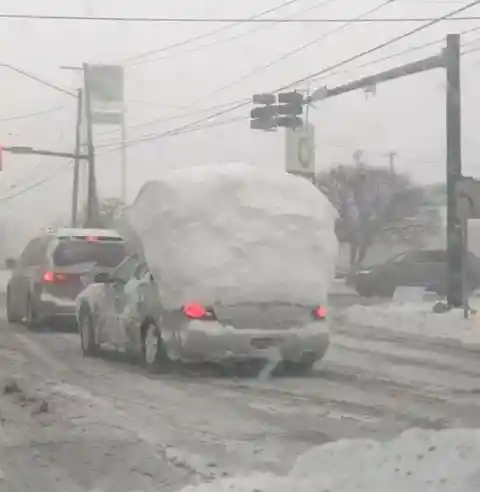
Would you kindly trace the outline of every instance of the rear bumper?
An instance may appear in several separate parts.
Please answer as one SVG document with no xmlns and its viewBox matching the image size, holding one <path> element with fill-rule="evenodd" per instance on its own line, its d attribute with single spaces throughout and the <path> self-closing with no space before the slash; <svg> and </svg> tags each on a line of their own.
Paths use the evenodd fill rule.
<svg viewBox="0 0 480 492">
<path fill-rule="evenodd" d="M 217 322 L 192 321 L 180 335 L 181 359 L 186 362 L 200 362 L 247 361 L 254 359 L 269 360 L 275 359 L 296 362 L 308 360 L 318 360 L 323 357 L 329 345 L 329 333 L 327 321 L 314 322 L 301 328 L 294 328 L 287 330 L 270 330 L 246 329 L 238 330 L 231 327 L 222 325 Z"/>
<path fill-rule="evenodd" d="M 76 307 L 75 300 L 53 296 L 47 293 L 41 293 L 35 307 L 37 319 L 42 320 L 57 318 L 62 318 L 74 320 L 76 319 Z"/>
</svg>

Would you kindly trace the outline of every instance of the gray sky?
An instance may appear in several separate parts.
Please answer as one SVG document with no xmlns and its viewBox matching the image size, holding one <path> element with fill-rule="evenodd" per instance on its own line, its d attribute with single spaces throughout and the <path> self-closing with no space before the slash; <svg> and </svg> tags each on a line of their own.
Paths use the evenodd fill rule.
<svg viewBox="0 0 480 492">
<path fill-rule="evenodd" d="M 419 24 L 356 24 L 324 37 L 330 31 L 340 29 L 340 24 L 239 25 L 177 49 L 160 51 L 163 47 L 221 28 L 220 24 L 107 23 L 72 21 L 0 20 L 2 45 L 0 61 L 34 73 L 63 87 L 74 90 L 80 82 L 75 74 L 58 69 L 61 64 L 75 65 L 84 62 L 113 63 L 152 50 L 159 52 L 126 65 L 126 96 L 128 111 L 128 140 L 134 140 L 145 135 L 158 134 L 197 120 L 215 111 L 206 108 L 249 97 L 255 92 L 272 90 L 412 29 Z M 317 128 L 317 168 L 322 169 L 339 162 L 351 162 L 355 149 L 363 149 L 368 162 L 379 165 L 387 163 L 386 153 L 391 150 L 398 152 L 397 169 L 422 182 L 442 181 L 445 170 L 445 74 L 440 70 L 379 86 L 375 98 L 359 92 L 326 101 L 310 111 L 310 118 Z M 166 168 L 225 161 L 248 161 L 270 169 L 283 167 L 283 135 L 252 132 L 246 120 L 205 130 L 157 140 L 128 148 L 130 200 L 145 181 L 159 176 Z M 0 68 L 0 142 L 5 145 L 20 144 L 72 151 L 74 138 L 75 103 L 73 99 L 4 68 Z M 220 0 L 133 1 L 121 0 L 0 0 L 0 12 L 104 16 L 247 17 L 281 4 L 286 0 L 246 0 L 239 2 Z M 62 160 L 4 155 L 4 170 L 0 176 L 0 199 L 45 179 L 45 183 L 14 199 L 0 202 L 2 213 L 22 214 L 37 225 L 45 225 L 58 216 L 69 216 L 72 166 Z M 357 66 L 409 48 L 440 39 L 448 33 L 479 27 L 478 31 L 465 35 L 463 39 L 468 48 L 480 47 L 480 21 L 443 23 L 345 66 L 345 73 L 311 82 L 310 89 L 326 84 L 331 86 L 436 53 L 442 48 L 439 44 L 363 68 Z M 478 156 L 480 52 L 462 57 L 464 173 L 479 176 Z M 379 4 L 381 0 L 332 0 L 322 7 L 322 0 L 299 0 L 271 15 L 281 17 L 354 17 Z M 416 16 L 439 16 L 467 2 L 462 0 L 396 0 L 374 15 L 381 17 Z M 101 196 L 119 195 L 119 153 L 99 149 L 98 164 L 99 186 Z M 118 132 L 110 126 L 96 129 L 96 144 L 118 141 Z M 215 121 L 222 121 L 237 116 L 248 116 L 248 105 Z M 325 38 L 291 56 L 285 54 L 322 36 Z M 39 111 L 48 111 L 35 117 L 5 120 Z M 283 56 L 283 60 L 266 69 L 260 68 Z M 480 15 L 480 8 L 473 8 L 464 15 Z M 164 119 L 156 124 L 147 124 L 154 119 Z M 308 89 L 306 83 L 297 89 Z"/>
</svg>

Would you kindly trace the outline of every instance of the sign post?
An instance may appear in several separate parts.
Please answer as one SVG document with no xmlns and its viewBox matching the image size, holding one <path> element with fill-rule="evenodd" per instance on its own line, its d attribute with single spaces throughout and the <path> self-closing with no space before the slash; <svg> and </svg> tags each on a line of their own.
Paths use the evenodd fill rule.
<svg viewBox="0 0 480 492">
<path fill-rule="evenodd" d="M 289 173 L 302 176 L 314 182 L 315 176 L 315 128 L 313 124 L 309 123 L 305 123 L 301 128 L 296 129 L 286 128 L 286 171 Z"/>
</svg>

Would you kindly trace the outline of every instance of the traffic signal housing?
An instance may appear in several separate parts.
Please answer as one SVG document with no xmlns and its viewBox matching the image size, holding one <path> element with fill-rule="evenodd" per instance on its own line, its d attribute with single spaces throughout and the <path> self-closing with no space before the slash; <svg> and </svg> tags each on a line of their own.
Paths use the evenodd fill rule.
<svg viewBox="0 0 480 492">
<path fill-rule="evenodd" d="M 250 128 L 258 130 L 270 131 L 279 127 L 292 128 L 298 128 L 303 126 L 303 121 L 301 117 L 303 113 L 303 107 L 306 102 L 302 93 L 295 91 L 289 92 L 279 93 L 278 97 L 271 93 L 257 94 L 253 96 L 253 102 L 259 106 L 250 110 Z"/>
</svg>

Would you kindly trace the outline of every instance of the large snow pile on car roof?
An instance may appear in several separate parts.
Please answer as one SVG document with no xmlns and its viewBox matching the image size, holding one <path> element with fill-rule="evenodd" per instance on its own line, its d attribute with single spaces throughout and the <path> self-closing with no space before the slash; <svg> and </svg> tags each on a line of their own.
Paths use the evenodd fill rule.
<svg viewBox="0 0 480 492">
<path fill-rule="evenodd" d="M 127 212 L 127 221 L 141 241 L 145 256 L 158 282 L 161 298 L 166 307 L 176 308 L 187 302 L 234 304 L 242 302 L 291 302 L 300 304 L 317 305 L 325 302 L 329 285 L 334 273 L 339 246 L 334 232 L 336 212 L 326 197 L 305 179 L 280 172 L 264 172 L 244 164 L 229 164 L 224 166 L 196 167 L 164 173 L 161 180 L 146 183 Z"/>
<path fill-rule="evenodd" d="M 260 473 L 249 476 L 229 478 L 199 485 L 185 487 L 181 492 L 326 492 L 472 492 L 480 490 L 480 431 L 475 429 L 456 429 L 435 431 L 412 429 L 393 440 L 381 443 L 369 440 L 344 440 L 317 447 L 300 456 L 290 473 L 286 476 L 276 476 L 272 474 Z"/>
</svg>

